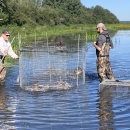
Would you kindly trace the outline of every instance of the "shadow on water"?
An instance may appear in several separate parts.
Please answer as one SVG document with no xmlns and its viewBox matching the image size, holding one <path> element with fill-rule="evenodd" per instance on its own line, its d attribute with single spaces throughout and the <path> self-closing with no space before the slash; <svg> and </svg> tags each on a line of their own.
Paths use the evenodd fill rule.
<svg viewBox="0 0 130 130">
<path fill-rule="evenodd" d="M 86 72 L 85 74 L 86 78 L 86 80 L 93 81 L 93 80 L 97 80 L 98 78 L 98 77 L 97 73 L 90 72 Z"/>
</svg>

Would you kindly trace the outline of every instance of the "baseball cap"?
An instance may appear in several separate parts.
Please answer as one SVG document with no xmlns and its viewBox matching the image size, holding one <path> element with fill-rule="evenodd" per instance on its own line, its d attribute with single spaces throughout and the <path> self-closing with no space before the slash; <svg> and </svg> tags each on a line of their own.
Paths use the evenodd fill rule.
<svg viewBox="0 0 130 130">
<path fill-rule="evenodd" d="M 8 30 L 4 30 L 3 29 L 2 34 L 10 35 L 9 31 Z"/>
<path fill-rule="evenodd" d="M 104 24 L 102 23 L 98 23 L 97 26 L 98 29 L 99 27 L 103 29 L 103 30 L 107 30 Z"/>
</svg>

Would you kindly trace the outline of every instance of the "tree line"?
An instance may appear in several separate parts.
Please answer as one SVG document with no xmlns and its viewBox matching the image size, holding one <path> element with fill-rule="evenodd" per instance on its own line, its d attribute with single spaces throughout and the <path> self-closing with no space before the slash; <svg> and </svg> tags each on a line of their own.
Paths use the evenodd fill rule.
<svg viewBox="0 0 130 130">
<path fill-rule="evenodd" d="M 39 25 L 44 26 L 48 25 L 51 26 L 63 24 L 63 25 L 80 24 L 96 24 L 99 22 L 101 22 L 111 24 L 119 23 L 119 21 L 115 15 L 107 9 L 105 9 L 102 7 L 98 5 L 94 7 L 88 8 L 82 5 L 83 4 L 79 1 L 81 0 L 0 0 L 0 19 L 4 19 L 2 20 L 0 20 L 0 25 L 8 25 L 8 24 L 20 26 L 27 25 L 34 26 Z"/>
</svg>

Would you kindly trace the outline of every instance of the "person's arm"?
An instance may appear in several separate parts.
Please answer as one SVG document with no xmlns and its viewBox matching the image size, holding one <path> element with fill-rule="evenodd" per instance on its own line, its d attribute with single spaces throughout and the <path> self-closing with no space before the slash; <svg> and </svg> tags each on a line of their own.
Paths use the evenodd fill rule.
<svg viewBox="0 0 130 130">
<path fill-rule="evenodd" d="M 104 42 L 104 40 L 102 36 L 103 35 L 99 35 L 97 39 L 97 41 L 93 42 L 94 47 L 99 51 L 101 51 L 101 48 Z"/>
<path fill-rule="evenodd" d="M 11 44 L 10 44 L 8 48 L 8 53 L 12 58 L 19 59 L 19 57 L 13 50 Z"/>
<path fill-rule="evenodd" d="M 96 40 L 95 42 L 93 42 L 94 47 L 99 51 L 101 51 L 101 48 L 96 44 Z"/>
</svg>

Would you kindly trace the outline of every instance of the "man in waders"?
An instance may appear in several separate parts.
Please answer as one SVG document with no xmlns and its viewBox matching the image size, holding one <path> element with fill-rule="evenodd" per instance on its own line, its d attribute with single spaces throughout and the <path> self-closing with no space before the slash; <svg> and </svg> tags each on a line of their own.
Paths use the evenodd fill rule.
<svg viewBox="0 0 130 130">
<path fill-rule="evenodd" d="M 4 81 L 4 79 L 6 75 L 6 70 L 4 64 L 5 57 L 8 53 L 12 58 L 19 59 L 19 57 L 20 56 L 16 55 L 11 46 L 11 44 L 8 40 L 8 39 L 10 35 L 9 31 L 5 30 L 1 32 L 3 33 L 2 34 L 0 38 L 0 83 L 2 84 Z"/>
<path fill-rule="evenodd" d="M 109 53 L 110 49 L 114 48 L 113 47 L 113 44 L 111 39 L 110 36 L 106 30 L 106 28 L 104 24 L 103 23 L 99 23 L 97 26 L 97 33 L 99 33 L 99 35 L 96 41 L 94 42 L 93 43 L 93 44 L 96 49 L 97 61 L 96 60 L 97 68 L 98 75 L 100 82 L 103 82 L 106 78 L 106 77 L 111 80 L 115 80 L 114 77 L 110 63 L 109 57 Z"/>
</svg>

